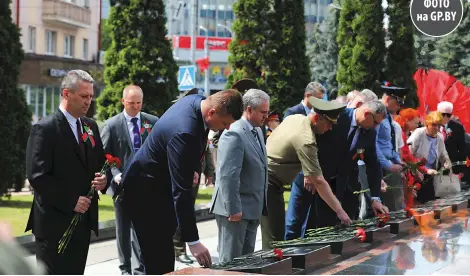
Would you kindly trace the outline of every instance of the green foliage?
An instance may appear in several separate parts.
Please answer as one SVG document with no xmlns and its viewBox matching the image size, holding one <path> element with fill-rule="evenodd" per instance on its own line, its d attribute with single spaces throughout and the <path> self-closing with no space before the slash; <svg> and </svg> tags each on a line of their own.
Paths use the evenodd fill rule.
<svg viewBox="0 0 470 276">
<path fill-rule="evenodd" d="M 435 51 L 437 43 L 441 38 L 435 38 L 427 36 L 421 33 L 415 29 L 414 32 L 414 46 L 416 57 L 416 62 L 417 66 L 434 67 L 435 59 Z"/>
<path fill-rule="evenodd" d="M 414 28 L 409 12 L 410 0 L 389 0 L 388 3 L 387 13 L 389 16 L 389 24 L 388 33 L 391 43 L 388 48 L 386 59 L 386 63 L 387 67 L 385 76 L 386 80 L 397 86 L 410 88 L 410 93 L 406 98 L 407 105 L 414 107 L 418 106 L 418 99 L 416 93 L 416 85 L 412 75 L 416 72 L 416 59 L 413 34 Z"/>
<path fill-rule="evenodd" d="M 273 49 L 266 52 L 266 63 L 269 69 L 266 76 L 266 82 L 267 90 L 271 96 L 271 100 L 270 104 L 272 110 L 284 111 L 287 108 L 298 103 L 303 97 L 305 89 L 311 78 L 309 63 L 306 53 L 306 36 L 304 10 L 304 0 L 276 0 L 274 6 L 275 11 L 271 25 L 272 30 L 269 43 L 267 43 L 267 49 Z"/>
<path fill-rule="evenodd" d="M 338 47 L 336 39 L 337 35 L 340 13 L 340 9 L 331 8 L 328 16 L 319 28 L 317 28 L 314 34 L 314 41 L 309 45 L 308 54 L 310 61 L 310 65 L 312 72 L 312 80 L 322 83 L 326 83 L 325 87 L 329 93 L 333 92 L 338 90 L 338 84 L 336 77 L 338 62 Z"/>
<path fill-rule="evenodd" d="M 255 80 L 260 86 L 264 88 L 264 80 L 261 73 L 266 69 L 265 62 L 265 46 L 268 36 L 270 27 L 269 20 L 272 16 L 270 8 L 271 0 L 267 1 L 249 0 L 240 0 L 235 2 L 233 8 L 236 18 L 232 26 L 232 31 L 236 34 L 229 47 L 229 56 L 228 60 L 233 70 L 227 81 L 226 88 L 230 88 L 237 80 L 244 78 L 249 78 Z"/>
<path fill-rule="evenodd" d="M 98 100 L 98 118 L 104 120 L 121 112 L 122 106 L 120 102 L 123 89 L 130 84 L 140 85 L 144 93 L 143 111 L 160 116 L 169 106 L 178 93 L 177 84 L 177 75 L 178 67 L 173 58 L 172 48 L 170 42 L 166 37 L 166 25 L 165 8 L 162 0 L 132 0 L 119 3 L 111 6 L 109 21 L 111 44 L 105 55 L 105 88 Z"/>
<path fill-rule="evenodd" d="M 352 22 L 356 16 L 356 0 L 344 0 L 341 6 L 342 8 L 340 14 L 337 37 L 337 43 L 339 51 L 338 56 L 338 65 L 336 78 L 339 84 L 339 95 L 346 95 L 350 91 L 355 89 L 352 78 L 354 73 L 352 69 L 352 60 L 353 50 L 356 43 L 356 34 L 353 30 Z"/>
<path fill-rule="evenodd" d="M 31 126 L 31 114 L 27 106 L 23 90 L 17 88 L 18 79 L 20 71 L 21 64 L 24 58 L 24 54 L 20 40 L 20 31 L 14 23 L 11 16 L 10 1 L 0 1 L 0 29 L 2 33 L 0 37 L 0 71 L 0 99 L 0 118 L 3 118 L 3 122 L 0 126 L 1 139 L 0 146 L 0 183 L 0 195 L 6 194 L 8 189 L 14 186 L 18 183 L 23 184 L 26 176 L 25 161 L 25 151 L 27 140 Z"/>
<path fill-rule="evenodd" d="M 108 19 L 102 19 L 101 28 L 101 50 L 104 51 L 105 51 L 110 48 L 111 44 L 112 43 L 110 34 L 111 30 L 111 26 L 109 23 Z"/>
<path fill-rule="evenodd" d="M 463 18 L 458 28 L 452 33 L 444 37 L 437 43 L 436 52 L 436 65 L 438 69 L 443 70 L 455 77 L 465 85 L 470 87 L 470 32 L 469 34 L 470 26 L 470 2 L 466 1 L 464 5 L 464 13 Z"/>
<path fill-rule="evenodd" d="M 379 88 L 379 81 L 382 77 L 384 65 L 385 42 L 384 41 L 385 36 L 383 28 L 383 10 L 381 1 L 373 0 L 345 0 L 342 5 L 337 39 L 339 51 L 337 79 L 340 85 L 339 94 L 344 96 L 350 91 L 355 89 L 360 90 L 367 88 L 377 92 Z"/>
<path fill-rule="evenodd" d="M 250 78 L 256 80 L 260 87 L 269 93 L 271 97 L 271 110 L 283 110 L 299 101 L 310 78 L 308 60 L 306 56 L 304 6 L 302 0 L 289 1 L 285 0 L 239 0 L 234 5 L 236 19 L 232 28 L 235 34 L 235 38 L 230 45 L 230 51 L 229 62 L 234 70 L 227 83 L 227 87 L 231 87 L 232 83 L 242 78 Z"/>
</svg>

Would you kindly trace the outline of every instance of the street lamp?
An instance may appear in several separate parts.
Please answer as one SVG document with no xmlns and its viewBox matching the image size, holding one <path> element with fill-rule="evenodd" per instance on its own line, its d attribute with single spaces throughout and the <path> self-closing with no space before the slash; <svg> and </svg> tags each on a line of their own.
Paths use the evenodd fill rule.
<svg viewBox="0 0 470 276">
<path fill-rule="evenodd" d="M 205 57 L 209 59 L 209 44 L 208 33 L 208 29 L 202 26 L 199 26 L 199 29 L 203 30 L 205 33 L 205 44 L 204 42 Z M 204 93 L 206 97 L 210 96 L 209 85 L 209 68 L 206 68 L 204 83 Z"/>
<path fill-rule="evenodd" d="M 233 32 L 230 27 L 227 26 L 219 23 L 218 25 L 217 23 L 217 26 L 223 28 L 229 32 L 231 37 L 233 37 Z"/>
</svg>

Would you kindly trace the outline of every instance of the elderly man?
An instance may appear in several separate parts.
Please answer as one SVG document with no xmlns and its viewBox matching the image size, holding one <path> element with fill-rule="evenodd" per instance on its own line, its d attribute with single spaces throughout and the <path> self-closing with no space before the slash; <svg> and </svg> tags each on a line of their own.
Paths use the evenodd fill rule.
<svg viewBox="0 0 470 276">
<path fill-rule="evenodd" d="M 336 119 L 345 106 L 336 102 L 328 102 L 310 96 L 309 102 L 313 109 L 307 117 L 299 114 L 287 117 L 272 133 L 268 140 L 267 146 L 268 166 L 268 188 L 267 203 L 268 215 L 262 217 L 261 224 L 263 249 L 271 248 L 271 241 L 284 240 L 285 230 L 283 184 L 292 182 L 300 170 L 304 172 L 303 186 L 312 195 L 316 190 L 344 224 L 349 224 L 351 221 L 332 192 L 330 186 L 323 176 L 317 156 L 318 147 L 316 141 L 315 134 L 320 135 L 330 130 Z"/>
<path fill-rule="evenodd" d="M 265 199 L 267 188 L 267 165 L 266 150 L 261 128 L 269 113 L 269 96 L 263 91 L 256 89 L 250 89 L 243 96 L 244 111 L 241 119 L 231 125 L 229 130 L 224 131 L 219 141 L 217 168 L 217 178 L 214 190 L 211 211 L 215 214 L 218 230 L 218 249 L 220 262 L 228 262 L 239 256 L 254 252 L 257 229 L 260 223 L 260 218 L 265 207 Z"/>
<path fill-rule="evenodd" d="M 305 232 L 306 226 L 306 219 L 310 212 L 315 212 L 315 210 L 310 208 L 312 201 L 314 198 L 311 193 L 304 189 L 304 176 L 302 172 L 300 172 L 293 182 L 285 219 L 285 238 L 286 240 L 300 237 Z M 285 118 L 290 115 L 294 114 L 309 115 L 311 110 L 311 105 L 309 102 L 309 97 L 314 97 L 320 99 L 322 99 L 327 90 L 319 82 L 311 82 L 306 87 L 303 101 L 299 104 L 288 109 L 283 117 Z"/>
<path fill-rule="evenodd" d="M 341 201 L 343 207 L 351 218 L 356 219 L 359 214 L 359 197 L 353 193 L 361 189 L 358 179 L 358 160 L 363 160 L 366 165 L 367 175 L 372 200 L 371 204 L 372 210 L 376 213 L 383 213 L 389 211 L 381 203 L 380 199 L 381 181 L 382 175 L 376 153 L 376 133 L 375 129 L 385 117 L 386 111 L 385 107 L 379 100 L 374 100 L 363 103 L 358 109 L 347 109 L 338 117 L 338 122 L 332 130 L 318 140 L 320 161 L 330 184 L 335 193 L 336 197 Z M 319 199 L 316 202 L 317 212 L 316 217 L 309 216 L 309 225 L 314 225 L 318 227 L 335 225 L 338 221 L 323 200 Z"/>
<path fill-rule="evenodd" d="M 383 94 L 381 101 L 387 107 L 387 114 L 377 129 L 377 156 L 385 175 L 392 174 L 387 179 L 387 185 L 394 188 L 386 191 L 383 196 L 384 203 L 392 211 L 402 210 L 404 207 L 403 181 L 401 173 L 403 163 L 399 154 L 399 149 L 396 148 L 396 136 L 402 133 L 397 133 L 393 125 L 393 115 L 397 113 L 401 105 L 403 105 L 408 90 L 409 89 L 391 86 L 382 86 Z"/>
</svg>

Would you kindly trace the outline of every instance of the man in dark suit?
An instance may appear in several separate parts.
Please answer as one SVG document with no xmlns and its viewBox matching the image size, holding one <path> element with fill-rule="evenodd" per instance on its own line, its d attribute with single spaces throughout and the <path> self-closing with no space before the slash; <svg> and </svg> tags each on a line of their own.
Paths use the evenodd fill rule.
<svg viewBox="0 0 470 276">
<path fill-rule="evenodd" d="M 130 85 L 124 88 L 122 102 L 124 111 L 106 121 L 105 125 L 102 131 L 102 136 L 105 152 L 119 158 L 122 162 L 122 168 L 112 168 L 112 173 L 111 187 L 108 191 L 112 197 L 121 180 L 122 170 L 142 145 L 149 134 L 158 117 L 142 112 L 141 111 L 143 100 L 143 90 L 138 86 Z M 129 216 L 123 211 L 120 203 L 115 202 L 114 207 L 116 219 L 116 231 L 117 243 L 120 265 L 119 267 L 123 275 L 134 274 L 144 274 L 145 272 L 139 244 Z M 132 255 L 134 255 L 138 266 L 132 269 Z"/>
<path fill-rule="evenodd" d="M 466 154 L 465 131 L 463 125 L 454 118 L 452 117 L 453 109 L 453 104 L 449 102 L 444 101 L 439 103 L 437 107 L 437 111 L 443 115 L 444 121 L 444 126 L 442 126 L 440 130 L 443 135 L 447 152 L 452 162 L 464 161 L 466 158 Z M 452 168 L 453 172 L 457 174 L 465 171 L 465 166 L 456 166 Z"/>
<path fill-rule="evenodd" d="M 297 238 L 303 236 L 304 233 L 307 226 L 307 219 L 310 212 L 314 212 L 315 209 L 309 207 L 313 204 L 314 196 L 304 188 L 304 176 L 303 172 L 300 172 L 292 184 L 291 192 L 285 219 L 285 239 L 288 240 Z M 305 89 L 304 98 L 302 102 L 297 105 L 290 108 L 285 112 L 284 118 L 290 115 L 299 114 L 308 116 L 311 112 L 312 107 L 309 100 L 309 96 L 314 98 L 323 99 L 323 97 L 326 92 L 324 86 L 317 82 L 310 82 Z"/>
<path fill-rule="evenodd" d="M 27 145 L 26 163 L 28 179 L 34 190 L 34 199 L 26 230 L 31 230 L 35 236 L 36 250 L 36 258 L 44 263 L 48 274 L 83 274 L 85 267 L 92 229 L 98 235 L 98 196 L 97 192 L 90 198 L 85 197 L 91 186 L 102 192 L 106 190 L 106 175 L 100 176 L 100 171 L 105 161 L 105 156 L 97 124 L 91 119 L 84 117 L 90 106 L 93 95 L 93 78 L 83 70 L 71 70 L 64 78 L 61 85 L 61 94 L 62 98 L 59 110 L 43 119 L 33 126 Z M 83 219 L 78 223 L 71 240 L 63 254 L 58 254 L 58 244 L 76 213 L 83 214 Z"/>
<path fill-rule="evenodd" d="M 357 219 L 359 212 L 359 196 L 352 193 L 361 189 L 358 179 L 358 160 L 363 160 L 366 165 L 367 177 L 372 201 L 371 205 L 372 209 L 375 213 L 383 213 L 388 212 L 388 209 L 382 205 L 380 198 L 382 173 L 380 164 L 377 158 L 375 145 L 376 135 L 375 129 L 386 116 L 386 108 L 379 100 L 374 100 L 362 104 L 359 108 L 355 109 L 348 108 L 339 116 L 337 124 L 330 133 L 326 133 L 324 139 L 319 142 L 320 151 L 327 153 L 336 148 L 337 153 L 334 158 L 324 158 L 322 167 L 329 171 L 337 170 L 337 175 L 334 180 L 329 182 L 338 199 L 341 202 L 344 209 L 352 219 Z M 315 217 L 310 216 L 309 220 L 314 220 L 317 227 L 334 225 L 338 222 L 335 215 L 324 201 L 316 197 L 316 213 Z"/>
<path fill-rule="evenodd" d="M 187 242 L 194 257 L 198 260 L 199 264 L 207 267 L 211 266 L 211 258 L 207 248 L 200 243 L 196 222 L 192 192 L 193 180 L 197 174 L 206 146 L 209 129 L 217 130 L 228 129 L 233 122 L 241 117 L 243 108 L 241 93 L 235 90 L 226 90 L 211 95 L 206 99 L 199 95 L 192 95 L 184 97 L 169 108 L 157 122 L 146 141 L 132 159 L 124 171 L 120 185 L 121 189 L 115 194 L 115 198 L 122 201 L 123 206 L 130 216 L 140 244 L 147 274 L 164 274 L 174 270 L 174 259 L 173 236 L 178 225 L 181 230 L 182 239 Z"/>
</svg>

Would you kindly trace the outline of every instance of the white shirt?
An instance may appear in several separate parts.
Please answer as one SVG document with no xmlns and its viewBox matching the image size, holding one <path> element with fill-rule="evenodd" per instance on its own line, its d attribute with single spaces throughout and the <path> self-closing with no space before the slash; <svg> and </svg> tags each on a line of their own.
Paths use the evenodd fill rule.
<svg viewBox="0 0 470 276">
<path fill-rule="evenodd" d="M 405 144 L 403 140 L 402 134 L 402 130 L 400 125 L 395 121 L 392 121 L 392 126 L 394 127 L 395 137 L 395 143 L 397 151 L 402 148 Z"/>
<path fill-rule="evenodd" d="M 134 126 L 132 122 L 131 121 L 132 118 L 137 118 L 137 125 L 140 132 L 141 121 L 140 118 L 140 112 L 134 117 L 132 117 L 126 113 L 125 109 L 123 112 L 125 117 L 128 130 L 132 143 L 133 144 L 134 144 L 134 140 L 133 128 Z"/>
<path fill-rule="evenodd" d="M 74 117 L 61 106 L 59 106 L 59 110 L 63 113 L 67 120 L 76 139 L 78 145 L 80 138 L 79 135 L 77 131 L 77 126 L 76 124 L 77 118 Z M 81 119 L 77 119 L 79 120 L 81 129 L 83 130 L 83 126 L 80 120 Z"/>
<path fill-rule="evenodd" d="M 307 115 L 310 114 L 311 110 L 311 108 L 307 107 L 307 106 L 302 99 L 301 104 L 302 104 Z"/>
</svg>

